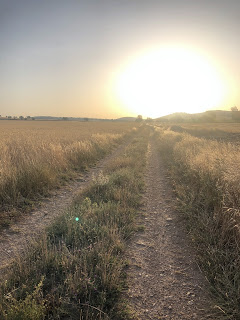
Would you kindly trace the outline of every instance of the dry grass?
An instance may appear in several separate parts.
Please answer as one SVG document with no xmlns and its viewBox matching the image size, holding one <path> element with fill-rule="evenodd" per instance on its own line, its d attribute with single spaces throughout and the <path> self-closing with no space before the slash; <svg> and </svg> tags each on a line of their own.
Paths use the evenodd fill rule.
<svg viewBox="0 0 240 320">
<path fill-rule="evenodd" d="M 73 176 L 75 171 L 83 170 L 110 151 L 113 146 L 120 142 L 125 134 L 133 129 L 135 125 L 134 123 L 76 122 L 33 121 L 29 122 L 17 121 L 1 121 L 0 136 L 0 209 L 7 209 L 14 206 L 23 207 L 39 195 L 44 195 L 48 193 L 50 189 L 56 187 L 65 180 Z"/>
<path fill-rule="evenodd" d="M 0 288 L 0 318 L 7 320 L 76 319 L 80 320 L 115 319 L 127 319 L 128 316 L 119 303 L 119 294 L 124 286 L 124 274 L 123 269 L 125 265 L 122 254 L 126 241 L 136 228 L 134 221 L 140 202 L 143 185 L 143 178 L 148 140 L 148 132 L 142 128 L 141 136 L 136 135 L 134 140 L 124 151 L 122 155 L 112 161 L 106 169 L 95 178 L 90 186 L 75 201 L 70 208 L 49 227 L 44 235 L 29 247 L 9 271 L 8 279 Z"/>
<path fill-rule="evenodd" d="M 168 164 L 174 180 L 174 184 L 179 206 L 185 215 L 190 234 L 198 249 L 199 255 L 199 259 L 201 266 L 205 271 L 210 283 L 218 305 L 222 311 L 223 318 L 230 319 L 240 319 L 240 271 L 240 183 L 240 149 L 235 145 L 230 143 L 226 143 L 197 138 L 185 133 L 180 133 L 169 130 L 164 130 L 157 128 L 158 143 L 162 154 Z"/>
</svg>

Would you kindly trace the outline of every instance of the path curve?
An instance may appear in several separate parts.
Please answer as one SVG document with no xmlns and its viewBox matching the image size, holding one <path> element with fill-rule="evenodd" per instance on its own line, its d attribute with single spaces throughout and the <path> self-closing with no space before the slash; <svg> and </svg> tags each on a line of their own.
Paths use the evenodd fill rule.
<svg viewBox="0 0 240 320">
<path fill-rule="evenodd" d="M 182 220 L 173 207 L 173 195 L 166 169 L 165 169 L 157 151 L 153 138 L 149 142 L 147 172 L 145 180 L 146 184 L 146 192 L 143 199 L 144 203 L 143 212 L 138 223 L 144 225 L 145 231 L 136 234 L 131 241 L 127 250 L 127 259 L 129 260 L 128 277 L 128 287 L 127 298 L 134 313 L 136 319 L 143 320 L 164 320 L 217 319 L 210 315 L 210 307 L 209 298 L 207 294 L 207 285 L 206 280 L 200 271 L 196 263 L 194 252 L 186 233 Z"/>
</svg>

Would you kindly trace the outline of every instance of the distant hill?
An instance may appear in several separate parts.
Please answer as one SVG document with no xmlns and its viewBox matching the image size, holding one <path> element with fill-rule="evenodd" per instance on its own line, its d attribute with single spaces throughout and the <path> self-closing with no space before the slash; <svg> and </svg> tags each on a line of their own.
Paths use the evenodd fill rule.
<svg viewBox="0 0 240 320">
<path fill-rule="evenodd" d="M 181 112 L 178 112 L 171 114 L 154 119 L 157 121 L 174 121 L 176 119 L 184 119 L 186 120 L 191 118 L 191 114 Z"/>
<path fill-rule="evenodd" d="M 62 117 L 46 116 L 37 116 L 36 115 L 35 120 L 44 120 L 61 121 L 112 121 L 112 119 L 101 119 L 97 118 L 77 117 Z"/>
<path fill-rule="evenodd" d="M 36 116 L 35 119 L 38 120 L 58 120 L 62 119 L 62 118 L 50 116 Z"/>
<path fill-rule="evenodd" d="M 136 117 L 123 117 L 115 119 L 101 119 L 97 118 L 77 117 L 63 117 L 45 116 L 37 116 L 36 115 L 35 120 L 44 120 L 61 121 L 135 121 L 136 119 Z"/>
<path fill-rule="evenodd" d="M 185 113 L 175 113 L 161 117 L 160 117 L 154 120 L 156 121 L 163 122 L 231 122 L 234 120 L 233 113 L 232 111 L 218 110 L 210 110 L 205 112 L 193 114 Z M 238 110 L 237 113 L 239 112 L 240 113 Z"/>
<path fill-rule="evenodd" d="M 113 121 L 135 121 L 136 119 L 136 117 L 124 117 L 116 119 Z"/>
</svg>

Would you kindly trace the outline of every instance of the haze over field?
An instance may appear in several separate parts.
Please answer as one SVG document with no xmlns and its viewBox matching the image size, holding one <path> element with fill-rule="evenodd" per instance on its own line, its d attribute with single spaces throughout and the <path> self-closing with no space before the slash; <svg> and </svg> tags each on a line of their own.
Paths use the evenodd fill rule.
<svg viewBox="0 0 240 320">
<path fill-rule="evenodd" d="M 240 2 L 236 0 L 195 1 L 179 0 L 162 1 L 158 0 L 91 0 L 74 1 L 52 0 L 0 0 L 0 115 L 43 115 L 110 118 L 141 115 L 152 117 L 158 117 L 174 112 L 199 112 L 211 109 L 230 109 L 233 105 L 240 106 L 240 82 L 239 39 L 240 21 L 239 17 Z"/>
</svg>

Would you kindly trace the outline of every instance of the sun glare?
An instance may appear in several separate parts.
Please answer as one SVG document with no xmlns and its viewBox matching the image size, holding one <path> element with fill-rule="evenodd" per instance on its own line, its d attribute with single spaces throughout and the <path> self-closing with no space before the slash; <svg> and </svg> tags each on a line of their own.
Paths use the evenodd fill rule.
<svg viewBox="0 0 240 320">
<path fill-rule="evenodd" d="M 116 80 L 115 93 L 119 101 L 133 113 L 141 114 L 145 116 L 155 117 L 176 112 L 183 112 L 196 113 L 219 106 L 223 101 L 225 94 L 225 86 L 217 70 L 209 62 L 200 55 L 192 51 L 179 48 L 167 48 L 152 51 L 129 63 L 118 75 Z"/>
</svg>

